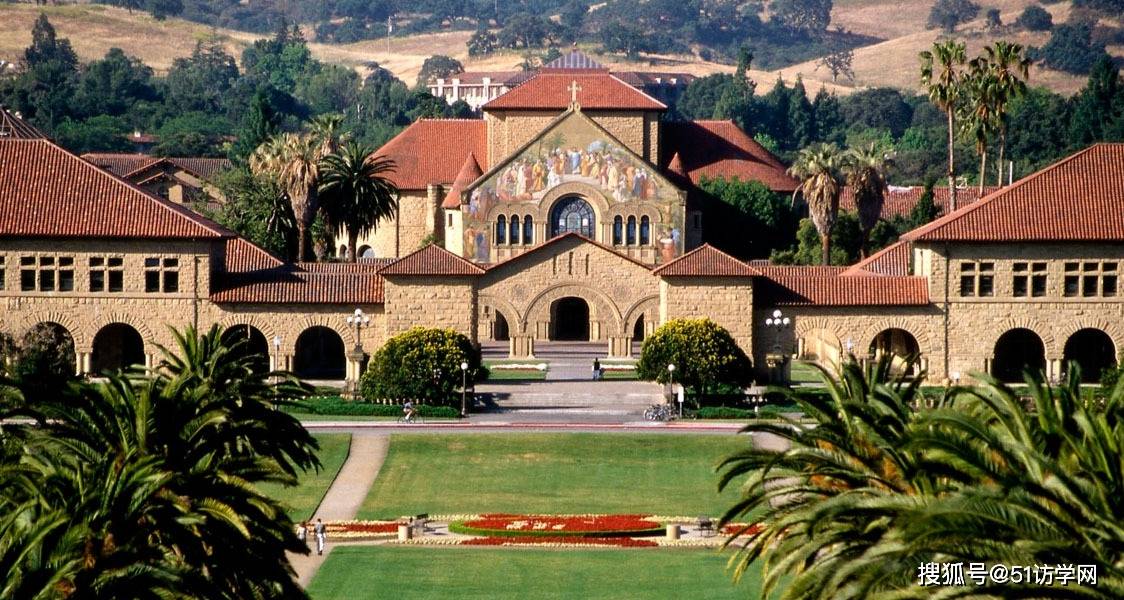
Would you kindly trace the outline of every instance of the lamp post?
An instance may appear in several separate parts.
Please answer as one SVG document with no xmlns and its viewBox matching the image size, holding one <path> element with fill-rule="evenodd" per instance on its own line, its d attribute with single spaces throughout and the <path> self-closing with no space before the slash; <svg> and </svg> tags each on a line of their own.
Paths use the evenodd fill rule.
<svg viewBox="0 0 1124 600">
<path fill-rule="evenodd" d="M 361 338 L 361 333 L 362 329 L 369 326 L 370 319 L 360 308 L 356 308 L 353 314 L 346 318 L 347 324 L 355 329 L 355 346 L 351 354 L 351 360 L 354 365 L 354 378 L 350 385 L 354 386 L 353 393 L 357 394 L 359 378 L 361 374 L 363 359 L 365 355 L 362 347 Z"/>
<path fill-rule="evenodd" d="M 669 375 L 669 388 L 672 394 L 675 394 L 674 379 L 674 375 L 676 368 L 675 364 L 671 363 L 673 364 L 668 364 L 667 368 Z M 679 403 L 679 416 L 682 417 L 682 400 Z"/>
<path fill-rule="evenodd" d="M 782 351 L 781 340 L 784 331 L 791 326 L 791 319 L 783 314 L 781 310 L 775 308 L 770 317 L 765 318 L 765 327 L 774 330 L 774 346 L 773 353 L 766 356 L 766 362 L 769 367 L 776 369 L 777 375 L 777 379 L 781 381 L 785 380 L 784 373 L 785 356 Z"/>
<path fill-rule="evenodd" d="M 461 417 L 464 418 L 467 416 L 466 405 L 467 371 L 469 364 L 465 361 L 461 361 L 460 366 L 462 373 L 462 392 L 461 413 Z"/>
</svg>

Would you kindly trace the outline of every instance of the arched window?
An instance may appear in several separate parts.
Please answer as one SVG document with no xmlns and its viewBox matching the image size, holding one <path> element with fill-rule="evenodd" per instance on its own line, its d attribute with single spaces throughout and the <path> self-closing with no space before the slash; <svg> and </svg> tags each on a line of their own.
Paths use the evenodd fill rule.
<svg viewBox="0 0 1124 600">
<path fill-rule="evenodd" d="M 523 244 L 534 244 L 533 216 L 528 215 L 524 217 L 523 226 L 523 233 L 522 240 Z"/>
<path fill-rule="evenodd" d="M 550 226 L 551 238 L 568 233 L 577 233 L 588 238 L 593 238 L 596 224 L 593 209 L 586 201 L 578 197 L 570 197 L 560 200 L 552 209 L 550 215 Z"/>
<path fill-rule="evenodd" d="M 640 223 L 639 241 L 640 245 L 649 245 L 650 241 L 650 220 L 648 216 L 642 216 Z"/>
<path fill-rule="evenodd" d="M 637 225 L 635 216 L 628 217 L 626 232 L 626 245 L 635 245 L 636 241 Z"/>
<path fill-rule="evenodd" d="M 496 237 L 495 244 L 506 244 L 507 225 L 505 216 L 501 215 L 497 217 L 496 228 Z"/>
<path fill-rule="evenodd" d="M 514 245 L 519 243 L 520 230 L 520 223 L 518 215 L 512 215 L 510 218 L 510 227 L 509 242 Z"/>
<path fill-rule="evenodd" d="M 612 239 L 613 245 L 621 245 L 623 240 L 623 218 L 619 215 L 614 218 L 613 224 Z"/>
</svg>

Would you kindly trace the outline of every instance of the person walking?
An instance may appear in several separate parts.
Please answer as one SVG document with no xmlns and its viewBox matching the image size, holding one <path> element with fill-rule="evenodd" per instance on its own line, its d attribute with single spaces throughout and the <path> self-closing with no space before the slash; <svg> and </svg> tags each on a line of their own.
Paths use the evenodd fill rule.
<svg viewBox="0 0 1124 600">
<path fill-rule="evenodd" d="M 317 554 L 322 556 L 326 541 L 326 529 L 321 519 L 318 518 L 314 530 L 317 546 Z"/>
<path fill-rule="evenodd" d="M 599 380 L 601 377 L 601 366 L 598 358 L 595 358 L 593 362 L 592 369 L 593 374 L 592 379 L 595 380 Z"/>
<path fill-rule="evenodd" d="M 302 521 L 297 524 L 296 531 L 298 538 L 303 544 L 307 543 L 308 525 L 308 521 Z"/>
</svg>

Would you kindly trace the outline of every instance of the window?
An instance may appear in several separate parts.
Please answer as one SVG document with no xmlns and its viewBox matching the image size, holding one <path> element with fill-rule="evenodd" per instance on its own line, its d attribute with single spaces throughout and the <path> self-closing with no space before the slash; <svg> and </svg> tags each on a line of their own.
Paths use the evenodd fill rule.
<svg viewBox="0 0 1124 600">
<path fill-rule="evenodd" d="M 650 220 L 648 216 L 642 216 L 640 223 L 640 228 L 639 241 L 640 245 L 649 245 L 650 241 Z"/>
<path fill-rule="evenodd" d="M 637 224 L 635 216 L 629 216 L 627 221 L 626 234 L 626 245 L 635 245 L 636 243 Z"/>
<path fill-rule="evenodd" d="M 1092 262 L 1067 262 L 1064 266 L 1065 273 L 1063 294 L 1068 297 L 1095 297 L 1099 296 L 1108 297 L 1113 297 L 1117 295 L 1118 279 L 1118 262 Z"/>
<path fill-rule="evenodd" d="M 617 215 L 614 219 L 613 224 L 612 241 L 613 245 L 621 245 L 623 241 L 623 218 Z"/>
<path fill-rule="evenodd" d="M 994 295 L 994 262 L 960 262 L 960 296 L 965 297 L 989 297 Z"/>
<path fill-rule="evenodd" d="M 446 213 L 447 217 L 447 227 L 452 227 L 453 225 L 453 215 L 451 212 L 447 212 L 449 213 Z"/>
<path fill-rule="evenodd" d="M 67 256 L 23 256 L 20 260 L 21 291 L 36 291 L 51 292 L 56 291 L 69 292 L 74 290 L 74 258 Z"/>
<path fill-rule="evenodd" d="M 1040 297 L 1046 295 L 1047 283 L 1047 263 L 1043 262 L 1028 263 L 1024 262 L 1015 262 L 1013 266 L 1013 295 L 1017 297 L 1025 297 L 1029 296 Z"/>
<path fill-rule="evenodd" d="M 534 244 L 533 217 L 529 215 L 524 217 L 522 242 L 525 244 Z"/>
<path fill-rule="evenodd" d="M 167 258 L 147 257 L 145 261 L 145 291 L 151 293 L 159 292 L 174 293 L 179 291 L 178 266 L 178 258 Z"/>
<path fill-rule="evenodd" d="M 519 217 L 513 214 L 510 218 L 510 224 L 509 243 L 514 245 L 519 243 L 520 234 L 521 230 Z"/>
<path fill-rule="evenodd" d="M 89 262 L 89 283 L 91 292 L 123 292 L 123 257 L 90 257 Z"/>
<path fill-rule="evenodd" d="M 5 288 L 5 276 L 6 272 L 5 265 L 5 256 L 0 256 L 0 291 L 3 291 Z"/>
<path fill-rule="evenodd" d="M 506 244 L 506 234 L 507 230 L 506 223 L 506 216 L 501 215 L 497 218 L 496 227 L 496 237 L 495 244 Z"/>
</svg>

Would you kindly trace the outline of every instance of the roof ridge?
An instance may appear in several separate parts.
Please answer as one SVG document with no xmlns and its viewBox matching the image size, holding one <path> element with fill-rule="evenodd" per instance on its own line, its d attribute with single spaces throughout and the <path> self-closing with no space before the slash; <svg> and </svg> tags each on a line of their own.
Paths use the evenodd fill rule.
<svg viewBox="0 0 1124 600">
<path fill-rule="evenodd" d="M 874 253 L 844 270 L 840 275 L 845 276 L 857 275 L 861 272 L 869 273 L 873 275 L 886 276 L 885 274 L 867 270 L 866 268 L 882 258 L 884 256 L 904 245 L 909 245 L 907 240 L 899 240 Z"/>
<path fill-rule="evenodd" d="M 544 248 L 559 243 L 563 240 L 575 238 L 591 244 L 637 265 L 649 270 L 651 266 L 625 254 L 619 252 L 610 246 L 576 232 L 571 231 L 548 239 L 533 246 L 521 253 L 490 265 L 485 270 L 489 272 L 520 259 L 539 252 Z"/>
<path fill-rule="evenodd" d="M 390 263 L 379 268 L 376 273 L 380 275 L 386 274 L 391 275 L 407 275 L 412 273 L 394 273 L 393 268 L 424 253 L 428 253 L 437 252 L 439 256 L 450 258 L 456 263 L 463 267 L 467 268 L 475 274 L 483 274 L 486 270 L 475 263 L 444 248 L 432 242 L 419 249 Z M 433 274 L 444 274 L 435 271 Z"/>
<path fill-rule="evenodd" d="M 682 255 L 671 261 L 657 267 L 651 270 L 652 275 L 662 275 L 671 268 L 699 254 L 706 253 L 716 254 L 720 258 L 735 264 L 745 272 L 740 276 L 763 276 L 762 272 L 731 255 L 705 242 L 704 244 Z M 700 273 L 697 275 L 706 276 L 706 273 Z"/>
<path fill-rule="evenodd" d="M 638 93 L 647 99 L 656 103 L 664 109 L 668 109 L 667 105 L 643 91 L 629 84 L 621 79 L 611 72 L 607 75 L 614 80 L 624 85 Z"/>
</svg>

